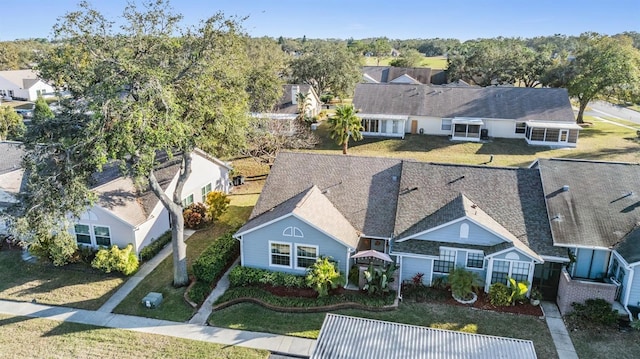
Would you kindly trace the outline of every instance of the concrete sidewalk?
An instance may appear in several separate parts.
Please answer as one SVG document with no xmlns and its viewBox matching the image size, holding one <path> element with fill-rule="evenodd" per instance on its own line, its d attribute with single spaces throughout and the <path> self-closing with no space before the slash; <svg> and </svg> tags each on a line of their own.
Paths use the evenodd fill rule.
<svg viewBox="0 0 640 359">
<path fill-rule="evenodd" d="M 77 323 L 156 334 L 228 345 L 236 345 L 250 348 L 267 350 L 272 352 L 309 357 L 315 345 L 315 340 L 264 333 L 228 329 L 160 320 L 110 313 L 102 311 L 93 311 L 62 307 L 50 306 L 25 302 L 17 302 L 0 300 L 0 313 L 8 315 L 40 318 Z"/>
<path fill-rule="evenodd" d="M 561 315 L 555 303 L 546 301 L 542 301 L 541 305 L 545 315 L 545 319 L 551 334 L 559 359 L 578 359 L 578 357 Z"/>
<path fill-rule="evenodd" d="M 149 274 L 164 260 L 172 253 L 171 241 L 158 254 L 148 261 L 143 264 L 135 274 L 131 277 L 97 310 L 101 312 L 109 313 L 113 311 L 117 305 L 119 305 L 144 278 Z M 184 229 L 184 241 L 196 232 L 192 230 Z"/>
<path fill-rule="evenodd" d="M 239 257 L 230 267 L 224 274 L 217 283 L 214 289 L 207 298 L 195 315 L 189 320 L 189 324 L 207 325 L 208 318 L 212 312 L 213 303 L 221 296 L 222 296 L 229 287 L 230 284 L 228 276 L 230 271 L 237 265 L 239 264 Z"/>
</svg>

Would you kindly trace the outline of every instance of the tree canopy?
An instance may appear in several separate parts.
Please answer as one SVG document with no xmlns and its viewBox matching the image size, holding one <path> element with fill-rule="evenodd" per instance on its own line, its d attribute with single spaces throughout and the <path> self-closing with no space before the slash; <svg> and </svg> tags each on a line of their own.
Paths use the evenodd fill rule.
<svg viewBox="0 0 640 359">
<path fill-rule="evenodd" d="M 292 60 L 290 66 L 292 82 L 312 85 L 317 94 L 321 95 L 330 91 L 340 97 L 351 94 L 356 84 L 361 79 L 360 63 L 357 55 L 350 51 L 345 44 L 336 44 L 328 42 L 315 42 L 309 46 L 303 55 Z"/>
<path fill-rule="evenodd" d="M 247 121 L 247 75 L 248 61 L 243 34 L 238 21 L 219 13 L 202 22 L 198 28 L 180 26 L 181 16 L 174 13 L 166 0 L 157 0 L 140 8 L 133 2 L 124 9 L 121 28 L 115 30 L 112 22 L 83 1 L 78 10 L 66 14 L 54 28 L 55 37 L 60 43 L 41 59 L 39 70 L 43 78 L 70 91 L 72 97 L 63 102 L 63 110 L 55 118 L 33 127 L 30 138 L 31 149 L 27 159 L 31 172 L 22 221 L 43 230 L 23 231 L 36 240 L 44 233 L 61 233 L 66 231 L 69 223 L 60 219 L 80 216 L 96 198 L 90 190 L 91 176 L 107 165 L 118 164 L 124 174 L 131 177 L 142 187 L 149 187 L 169 212 L 172 226 L 174 286 L 187 285 L 186 246 L 183 240 L 182 189 L 191 171 L 191 153 L 196 145 L 218 156 L 234 153 L 245 144 Z M 162 152 L 182 160 L 176 189 L 171 196 L 166 195 L 155 176 L 154 169 Z"/>
<path fill-rule="evenodd" d="M 17 139 L 22 136 L 25 130 L 23 119 L 12 107 L 8 106 L 0 106 L 0 140 L 13 139 Z"/>
</svg>

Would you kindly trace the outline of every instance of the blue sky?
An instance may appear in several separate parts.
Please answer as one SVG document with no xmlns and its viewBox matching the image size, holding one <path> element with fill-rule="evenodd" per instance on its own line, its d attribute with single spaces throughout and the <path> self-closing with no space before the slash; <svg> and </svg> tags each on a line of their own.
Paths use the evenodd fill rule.
<svg viewBox="0 0 640 359">
<path fill-rule="evenodd" d="M 319 1 L 303 0 L 174 0 L 170 3 L 176 11 L 184 15 L 185 24 L 195 24 L 218 11 L 222 11 L 227 15 L 249 16 L 244 22 L 245 31 L 254 36 L 325 38 L 361 38 L 386 36 L 391 39 L 424 38 L 455 38 L 463 40 L 491 37 L 529 37 L 558 34 L 577 35 L 586 31 L 593 31 L 605 34 L 614 34 L 626 31 L 640 31 L 640 0 L 449 0 L 445 1 L 413 0 L 323 0 Z M 0 40 L 40 37 L 51 38 L 51 30 L 58 18 L 67 12 L 77 9 L 78 0 L 31 0 L 26 3 L 6 0 L 0 9 Z M 120 15 L 126 4 L 127 0 L 92 0 L 91 4 L 109 18 L 114 19 Z"/>
</svg>

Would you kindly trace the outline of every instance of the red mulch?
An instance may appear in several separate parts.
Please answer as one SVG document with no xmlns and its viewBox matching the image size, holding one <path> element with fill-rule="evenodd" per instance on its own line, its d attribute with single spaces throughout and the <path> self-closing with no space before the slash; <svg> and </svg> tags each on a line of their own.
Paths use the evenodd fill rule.
<svg viewBox="0 0 640 359">
<path fill-rule="evenodd" d="M 495 306 L 490 303 L 488 294 L 480 292 L 477 301 L 471 306 L 477 309 L 488 310 L 496 312 L 510 313 L 536 316 L 541 317 L 543 314 L 541 307 L 532 305 L 528 302 L 518 303 L 512 306 Z M 449 296 L 445 303 L 450 305 L 465 306 L 470 306 L 457 302 L 449 293 Z"/>
</svg>

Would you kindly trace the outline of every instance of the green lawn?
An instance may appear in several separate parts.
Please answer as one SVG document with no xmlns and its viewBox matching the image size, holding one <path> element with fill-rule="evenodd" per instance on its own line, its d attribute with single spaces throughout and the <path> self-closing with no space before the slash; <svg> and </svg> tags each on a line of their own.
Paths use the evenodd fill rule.
<svg viewBox="0 0 640 359">
<path fill-rule="evenodd" d="M 81 324 L 54 321 L 50 320 L 0 315 L 0 357 L 7 358 L 162 358 L 189 358 L 250 359 L 267 358 L 270 354 L 266 351 L 210 343 L 116 329 L 105 328 Z"/>
<path fill-rule="evenodd" d="M 35 264 L 22 261 L 20 251 L 1 251 L 0 256 L 0 298 L 21 301 L 30 301 L 34 299 L 43 304 L 58 305 L 93 310 L 98 309 L 118 288 L 126 280 L 122 276 L 111 274 L 106 274 L 90 270 L 86 271 L 76 267 L 57 267 L 47 264 Z"/>
<path fill-rule="evenodd" d="M 438 69 L 447 69 L 447 58 L 443 56 L 436 56 L 434 57 L 425 57 L 419 65 L 421 67 L 428 67 Z M 364 57 L 364 66 L 389 66 L 389 62 L 397 58 L 395 57 L 388 56 L 384 57 L 379 57 L 379 62 L 377 57 L 372 56 L 370 57 Z"/>
<path fill-rule="evenodd" d="M 543 146 L 528 146 L 524 140 L 495 138 L 487 143 L 479 143 L 451 141 L 445 136 L 419 135 L 407 135 L 404 140 L 400 139 L 370 138 L 349 143 L 349 155 L 394 157 L 433 162 L 472 164 L 485 164 L 494 155 L 491 166 L 527 166 L 537 158 L 570 158 L 617 161 L 640 162 L 640 143 L 634 130 L 599 121 L 593 118 L 586 117 L 586 121 L 593 122 L 593 126 L 583 129 L 580 133 L 577 149 L 553 149 Z M 327 126 L 325 122 L 318 128 L 318 134 L 322 141 L 312 152 L 339 154 L 342 150 L 327 136 Z"/>
<path fill-rule="evenodd" d="M 424 303 L 406 304 L 402 303 L 397 310 L 389 312 L 370 312 L 359 310 L 343 310 L 335 312 L 341 314 L 443 329 L 532 340 L 539 358 L 558 358 L 548 329 L 544 320 L 529 316 L 519 316 L 435 303 Z M 245 330 L 267 332 L 310 338 L 317 338 L 326 313 L 281 313 L 268 310 L 256 305 L 246 303 L 237 305 L 212 313 L 209 319 L 210 325 L 214 326 Z"/>
<path fill-rule="evenodd" d="M 566 321 L 569 333 L 577 353 L 580 358 L 612 358 L 629 359 L 640 358 L 640 332 L 631 330 L 628 332 L 622 332 L 615 328 L 586 328 L 582 325 L 575 325 L 571 318 L 567 318 Z"/>
<path fill-rule="evenodd" d="M 173 259 L 170 255 L 136 287 L 115 309 L 114 313 L 126 314 L 181 322 L 186 321 L 194 314 L 194 309 L 185 302 L 183 298 L 186 287 L 176 288 L 172 287 L 173 273 Z M 191 273 L 191 263 L 211 244 L 219 237 L 230 229 L 245 222 L 257 200 L 258 194 L 230 195 L 231 202 L 227 211 L 216 224 L 206 229 L 197 232 L 187 240 L 187 248 L 188 268 Z M 162 293 L 164 298 L 161 306 L 156 309 L 149 309 L 142 306 L 139 301 L 150 291 Z"/>
</svg>

